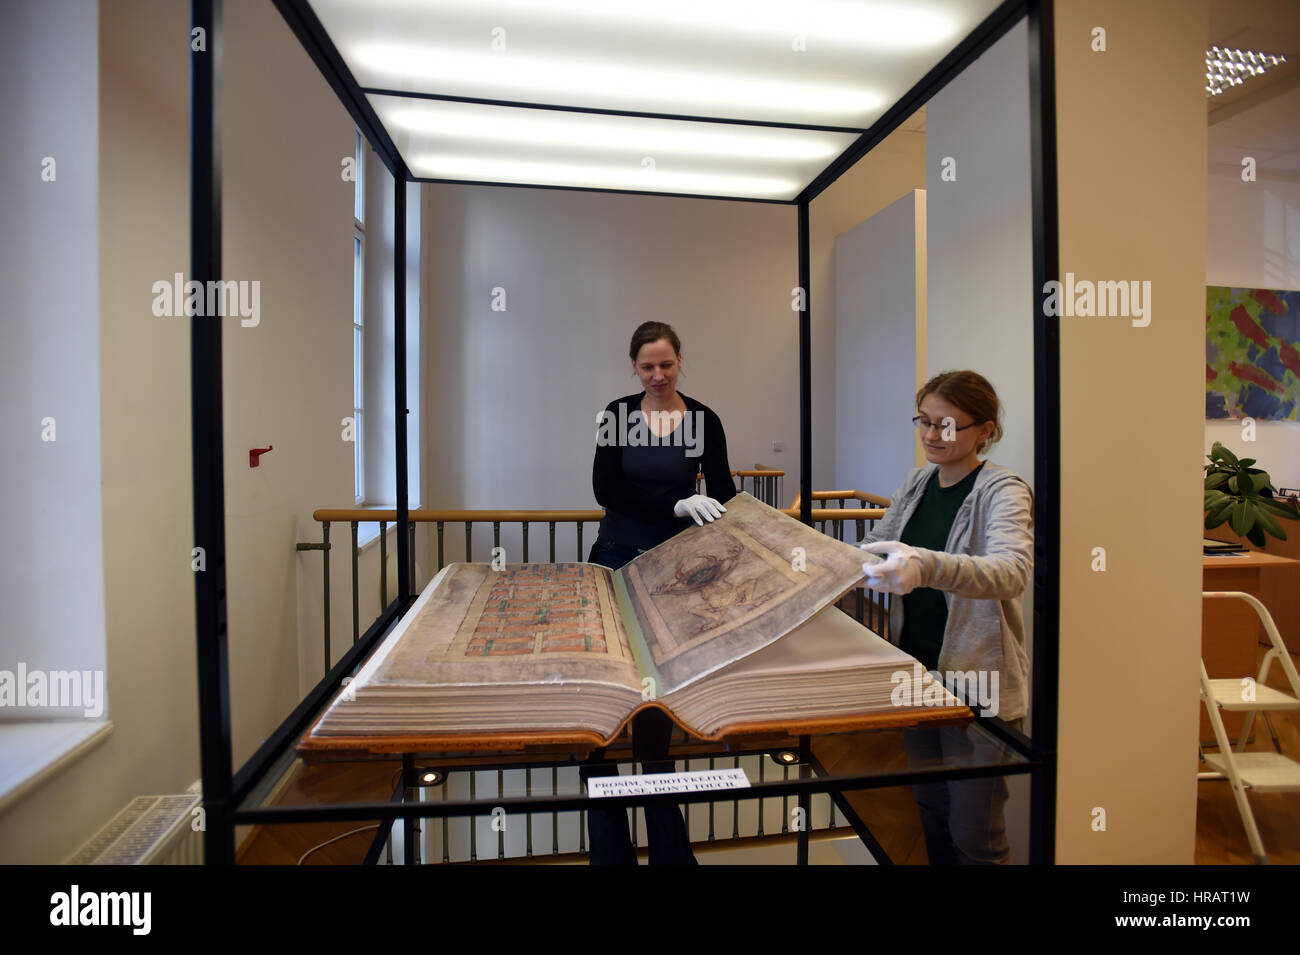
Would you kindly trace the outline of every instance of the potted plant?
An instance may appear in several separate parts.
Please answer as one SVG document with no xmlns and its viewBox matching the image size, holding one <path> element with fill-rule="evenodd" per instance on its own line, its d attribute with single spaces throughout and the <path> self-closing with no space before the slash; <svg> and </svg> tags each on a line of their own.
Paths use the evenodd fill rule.
<svg viewBox="0 0 1300 955">
<path fill-rule="evenodd" d="M 1212 529 L 1226 522 L 1237 535 L 1260 547 L 1266 544 L 1265 532 L 1286 541 L 1286 534 L 1278 519 L 1300 520 L 1300 510 L 1294 502 L 1274 498 L 1276 491 L 1267 472 L 1254 467 L 1256 460 L 1252 458 L 1239 459 L 1219 442 L 1215 442 L 1209 454 L 1204 486 L 1205 529 Z"/>
</svg>

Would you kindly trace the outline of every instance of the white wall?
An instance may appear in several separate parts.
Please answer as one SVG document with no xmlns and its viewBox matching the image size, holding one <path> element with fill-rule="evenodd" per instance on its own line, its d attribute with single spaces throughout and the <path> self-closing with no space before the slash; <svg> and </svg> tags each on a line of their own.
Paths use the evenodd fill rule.
<svg viewBox="0 0 1300 955">
<path fill-rule="evenodd" d="M 918 315 L 918 273 L 917 236 L 924 243 L 925 193 L 915 190 L 835 239 L 835 388 L 836 398 L 834 487 L 890 495 L 914 465 L 917 441 L 908 421 L 915 413 L 918 317 L 924 329 L 924 314 Z"/>
<path fill-rule="evenodd" d="M 1254 131 L 1262 127 L 1293 128 L 1300 117 L 1300 90 L 1292 90 L 1251 109 L 1209 126 L 1210 155 L 1236 161 L 1211 165 L 1209 179 L 1206 284 L 1241 288 L 1300 289 L 1300 176 L 1288 164 L 1280 169 L 1273 161 L 1275 154 L 1262 151 L 1256 158 L 1256 182 L 1242 182 L 1239 156 L 1260 151 L 1240 144 L 1259 141 Z M 1233 419 L 1207 419 L 1205 423 L 1205 452 L 1218 440 L 1234 451 L 1257 458 L 1277 487 L 1300 487 L 1300 421 L 1257 421 L 1253 446 L 1243 440 L 1240 421 Z"/>
<path fill-rule="evenodd" d="M 810 204 L 809 221 L 810 236 L 813 441 L 813 489 L 827 490 L 837 483 L 836 446 L 837 427 L 836 388 L 841 369 L 836 356 L 836 275 L 833 246 L 836 238 L 912 191 L 925 188 L 925 136 L 910 119 L 851 167 Z M 860 487 L 856 489 L 889 496 L 897 485 L 897 479 L 883 487 Z M 799 485 L 787 484 L 787 503 L 792 501 Z"/>
<path fill-rule="evenodd" d="M 724 424 L 731 468 L 750 467 L 757 461 L 786 468 L 785 497 L 798 488 L 797 315 L 792 311 L 790 290 L 797 282 L 795 211 L 789 206 L 714 200 L 585 193 L 560 190 L 430 184 L 423 193 L 427 274 L 424 506 L 432 508 L 596 508 L 591 479 L 597 414 L 612 399 L 641 390 L 627 352 L 632 333 L 643 320 L 666 321 L 680 334 L 684 366 L 677 388 L 716 411 Z M 529 558 L 546 559 L 546 526 L 533 526 Z M 448 561 L 463 552 L 463 532 L 456 526 L 448 532 Z M 562 533 L 556 559 L 574 559 L 573 530 Z M 490 527 L 475 539 L 475 558 L 487 560 Z M 492 310 L 494 288 L 504 290 L 506 311 Z M 583 560 L 596 533 L 593 524 L 585 530 Z M 784 454 L 771 451 L 773 439 L 786 442 Z"/>
<path fill-rule="evenodd" d="M 159 1 L 111 4 L 113 14 L 99 17 L 91 51 L 69 56 L 64 18 L 59 21 L 60 45 L 42 58 L 68 66 L 92 60 L 97 49 L 99 139 L 85 156 L 59 166 L 70 174 L 86 161 L 98 167 L 98 180 L 99 226 L 86 240 L 97 244 L 98 282 L 88 285 L 98 313 L 98 367 L 102 468 L 103 546 L 92 555 L 103 578 L 103 615 L 92 628 L 106 633 L 107 682 L 114 730 L 101 745 L 80 757 L 73 771 L 54 774 L 0 815 L 0 855 L 5 863 L 58 863 L 129 799 L 143 793 L 182 791 L 198 774 L 195 675 L 190 458 L 188 331 L 184 321 L 153 316 L 151 282 L 186 269 L 187 201 L 186 45 L 174 39 L 186 36 L 186 9 Z M 83 591 L 74 587 L 64 593 L 60 603 L 77 608 Z M 10 33 L 21 45 L 29 42 L 25 28 Z M 81 523 L 77 535 L 94 534 L 94 525 Z M 82 610 L 90 613 L 95 598 L 91 589 Z M 78 499 L 62 499 L 61 507 L 75 506 Z"/>
<path fill-rule="evenodd" d="M 98 363 L 102 457 L 103 549 L 91 557 L 103 579 L 103 620 L 114 731 L 69 772 L 58 772 L 0 813 L 0 861 L 58 863 L 136 794 L 181 792 L 199 775 L 193 596 L 188 319 L 153 316 L 151 283 L 188 270 L 188 7 L 163 0 L 116 0 L 106 4 L 90 49 L 70 56 L 68 20 L 59 19 L 57 47 L 35 58 L 61 67 L 41 74 L 45 82 L 99 56 L 98 157 L 92 141 L 80 164 L 98 161 L 99 229 L 83 241 L 98 244 L 99 282 L 82 262 L 75 281 L 61 280 L 60 299 L 90 289 L 75 332 L 62 336 L 60 355 L 81 355 L 88 339 L 84 320 L 99 304 Z M 299 602 L 319 608 L 320 554 L 295 554 L 294 543 L 315 538 L 312 508 L 351 503 L 352 455 L 338 423 L 351 409 L 352 184 L 341 180 L 340 159 L 353 153 L 354 126 L 272 5 L 251 0 L 228 0 L 225 6 L 224 208 L 226 278 L 261 281 L 260 324 L 247 328 L 227 317 L 224 326 L 226 496 L 233 757 L 238 767 L 299 700 Z M 59 561 L 73 568 L 99 525 L 82 519 L 59 532 Z M 43 607 L 94 617 L 95 589 L 73 585 Z M 350 593 L 345 547 L 335 552 L 335 647 L 351 642 L 337 632 Z M 59 177 L 70 188 L 87 177 L 72 152 Z M 76 445 L 76 411 L 59 424 L 60 448 Z M 256 470 L 248 467 L 248 448 L 275 445 Z M 57 491 L 63 514 L 89 494 Z M 299 597 L 298 566 L 307 566 L 305 590 L 316 591 Z M 301 622 L 319 656 L 319 631 Z M 6 32 L 29 49 L 29 30 Z M 94 380 L 93 369 L 76 368 L 82 381 Z M 48 518 L 34 540 L 49 539 Z M 35 121 L 21 116 L 11 130 Z"/>
<path fill-rule="evenodd" d="M 1004 406 L 1004 436 L 988 456 L 1033 483 L 1032 225 L 1031 214 L 1027 28 L 1023 20 L 927 104 L 926 152 L 928 301 L 927 306 L 927 367 L 929 376 L 948 370 L 972 369 L 989 378 Z M 946 156 L 956 160 L 956 181 L 943 181 L 940 164 Z"/>
<path fill-rule="evenodd" d="M 1027 24 L 1023 19 L 926 105 L 926 220 L 927 254 L 926 361 L 927 377 L 949 370 L 972 369 L 987 377 L 1003 405 L 1003 436 L 986 457 L 1008 468 L 1034 485 L 1034 399 L 1031 171 Z M 1028 776 L 1008 778 L 1011 795 L 1006 812 L 1013 862 L 1028 861 Z M 1022 602 L 1027 654 L 1033 655 L 1033 586 L 1025 590 Z M 948 181 L 942 177 L 944 159 L 955 159 L 955 179 Z"/>
<path fill-rule="evenodd" d="M 261 321 L 253 328 L 228 319 L 224 326 L 225 458 L 232 721 L 235 766 L 239 766 L 301 699 L 301 672 L 320 674 L 319 616 L 300 617 L 300 593 L 317 592 L 305 607 L 319 613 L 320 552 L 295 553 L 295 543 L 317 539 L 314 508 L 350 505 L 353 500 L 353 445 L 342 439 L 342 419 L 352 414 L 353 182 L 343 180 L 341 162 L 355 153 L 355 125 L 274 7 L 256 0 L 236 0 L 225 5 L 224 144 L 225 272 L 228 278 L 261 280 Z M 334 527 L 334 653 L 339 655 L 351 644 L 350 581 L 346 527 Z M 274 446 L 256 469 L 249 468 L 248 449 Z"/>
<path fill-rule="evenodd" d="M 0 154 L 0 206 L 4 211 L 4 228 L 0 232 L 0 319 L 5 345 L 0 351 L 0 443 L 4 448 L 4 527 L 8 545 L 0 550 L 0 606 L 5 607 L 0 644 L 0 669 L 15 672 L 19 662 L 41 670 L 104 670 L 105 659 L 101 502 L 98 259 L 98 8 L 71 0 L 48 3 L 20 0 L 6 6 L 6 25 L 0 35 L 0 121 L 7 140 Z M 81 710 L 3 706 L 0 721 L 84 716 Z M 42 179 L 47 157 L 53 161 L 53 181 Z M 53 440 L 44 440 L 46 418 L 53 419 Z"/>
</svg>

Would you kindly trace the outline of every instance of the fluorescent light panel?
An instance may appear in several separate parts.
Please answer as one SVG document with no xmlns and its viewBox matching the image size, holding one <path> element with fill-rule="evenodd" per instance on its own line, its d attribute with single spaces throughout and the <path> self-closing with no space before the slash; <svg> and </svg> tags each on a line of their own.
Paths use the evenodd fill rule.
<svg viewBox="0 0 1300 955">
<path fill-rule="evenodd" d="M 998 5 L 996 0 L 803 0 L 548 0 L 542 2 L 519 0 L 314 0 L 311 4 L 361 86 L 518 102 L 866 129 Z"/>
<path fill-rule="evenodd" d="M 584 105 L 594 101 L 605 107 L 649 112 L 752 119 L 774 110 L 793 123 L 851 126 L 864 115 L 883 111 L 885 100 L 879 90 L 847 85 L 774 79 L 761 74 L 740 75 L 690 68 L 628 66 L 613 60 L 516 54 L 506 56 L 484 52 L 465 53 L 447 45 L 415 45 L 407 41 L 361 43 L 352 48 L 350 60 L 370 74 L 389 78 L 383 87 L 443 92 L 464 87 L 465 78 L 475 78 L 470 95 L 480 98 L 563 105 Z"/>
<path fill-rule="evenodd" d="M 489 10 L 499 18 L 531 18 L 543 14 L 548 22 L 568 29 L 598 23 L 609 29 L 680 29 L 684 25 L 693 33 L 713 32 L 725 39 L 748 36 L 784 41 L 797 35 L 815 43 L 826 43 L 860 49 L 922 48 L 956 40 L 958 19 L 945 3 L 885 2 L 846 2 L 839 0 L 627 0 L 436 0 L 354 0 L 369 6 L 381 6 L 393 16 L 423 15 L 435 4 L 441 15 L 452 17 Z"/>
<path fill-rule="evenodd" d="M 824 131 L 696 122 L 494 106 L 371 94 L 369 100 L 414 174 L 419 177 L 778 199 L 791 199 L 829 163 L 852 144 L 856 134 Z"/>
</svg>

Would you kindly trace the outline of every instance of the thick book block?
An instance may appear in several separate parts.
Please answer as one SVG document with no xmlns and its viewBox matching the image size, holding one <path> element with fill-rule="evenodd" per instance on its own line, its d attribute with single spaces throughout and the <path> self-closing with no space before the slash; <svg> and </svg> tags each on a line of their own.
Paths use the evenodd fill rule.
<svg viewBox="0 0 1300 955">
<path fill-rule="evenodd" d="M 742 493 L 731 500 L 720 520 L 686 530 L 616 571 L 588 563 L 493 565 L 461 562 L 446 567 L 299 744 L 300 751 L 424 752 L 471 749 L 518 749 L 529 745 L 610 743 L 639 709 L 658 705 L 691 734 L 710 741 L 751 734 L 832 732 L 968 718 L 971 712 L 904 653 L 830 606 L 861 580 L 864 551 L 835 540 Z"/>
</svg>

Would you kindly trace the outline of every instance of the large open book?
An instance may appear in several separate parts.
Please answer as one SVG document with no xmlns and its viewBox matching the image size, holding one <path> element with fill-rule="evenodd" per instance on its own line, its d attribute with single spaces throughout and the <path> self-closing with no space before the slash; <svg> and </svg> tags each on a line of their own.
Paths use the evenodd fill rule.
<svg viewBox="0 0 1300 955">
<path fill-rule="evenodd" d="M 906 654 L 831 605 L 861 581 L 864 554 L 742 493 L 728 501 L 722 518 L 682 532 L 616 571 L 589 563 L 521 564 L 454 563 L 439 572 L 401 622 L 301 741 L 299 750 L 431 751 L 474 748 L 517 748 L 528 743 L 610 743 L 639 708 L 660 706 L 693 735 L 710 740 L 757 733 L 811 733 L 969 718 L 971 711 Z"/>
</svg>

